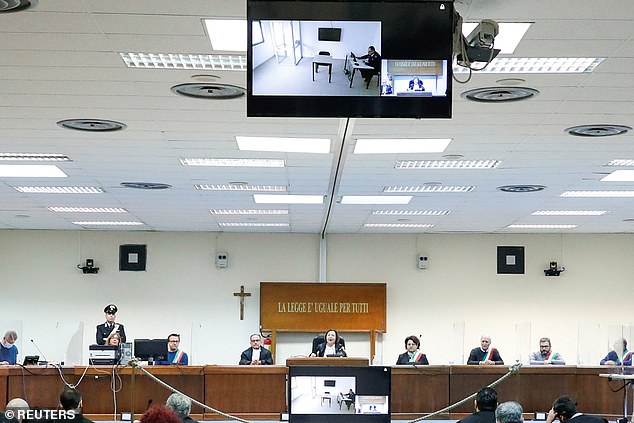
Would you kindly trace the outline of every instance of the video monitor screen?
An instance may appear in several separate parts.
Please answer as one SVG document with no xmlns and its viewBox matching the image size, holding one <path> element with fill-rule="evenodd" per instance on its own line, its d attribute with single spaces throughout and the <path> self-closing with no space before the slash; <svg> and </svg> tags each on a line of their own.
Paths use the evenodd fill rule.
<svg viewBox="0 0 634 423">
<path fill-rule="evenodd" d="M 143 361 L 167 361 L 167 339 L 134 339 L 134 356 Z"/>
<path fill-rule="evenodd" d="M 391 368 L 379 366 L 361 367 L 290 366 L 289 371 L 289 422 L 294 423 L 306 423 L 319 422 L 338 423 L 349 422 L 386 423 L 390 422 L 390 406 Z"/>
<path fill-rule="evenodd" d="M 307 0 L 292 1 L 262 0 L 247 0 L 248 37 L 247 66 L 247 115 L 273 117 L 325 117 L 450 118 L 452 107 L 452 61 L 454 14 L 452 1 L 329 1 Z M 324 29 L 339 29 L 341 37 L 324 37 Z"/>
</svg>

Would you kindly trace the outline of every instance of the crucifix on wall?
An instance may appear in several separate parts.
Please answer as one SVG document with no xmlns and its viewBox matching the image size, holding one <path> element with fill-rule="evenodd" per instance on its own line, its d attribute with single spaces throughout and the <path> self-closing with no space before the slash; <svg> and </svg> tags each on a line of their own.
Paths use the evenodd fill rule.
<svg viewBox="0 0 634 423">
<path fill-rule="evenodd" d="M 245 286 L 241 285 L 240 290 L 240 292 L 236 292 L 232 294 L 235 296 L 240 297 L 240 320 L 244 320 L 244 301 L 245 297 L 251 296 L 251 293 L 247 292 L 245 292 L 244 287 Z"/>
</svg>

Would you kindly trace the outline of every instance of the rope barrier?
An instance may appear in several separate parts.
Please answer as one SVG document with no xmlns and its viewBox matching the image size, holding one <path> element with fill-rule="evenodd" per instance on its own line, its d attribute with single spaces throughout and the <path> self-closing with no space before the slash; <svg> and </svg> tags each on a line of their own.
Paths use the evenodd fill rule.
<svg viewBox="0 0 634 423">
<path fill-rule="evenodd" d="M 475 398 L 478 393 L 475 393 L 449 406 L 437 411 L 420 417 L 416 419 L 409 422 L 410 423 L 415 423 L 433 417 L 451 410 Z M 522 364 L 518 362 L 511 366 L 506 374 L 501 377 L 495 381 L 488 385 L 488 387 L 492 388 L 496 386 L 514 374 L 519 373 Z"/>
</svg>

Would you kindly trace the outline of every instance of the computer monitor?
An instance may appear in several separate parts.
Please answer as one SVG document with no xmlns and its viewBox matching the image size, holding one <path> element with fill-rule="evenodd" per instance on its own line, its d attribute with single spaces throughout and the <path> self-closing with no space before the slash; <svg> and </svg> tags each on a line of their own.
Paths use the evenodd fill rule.
<svg viewBox="0 0 634 423">
<path fill-rule="evenodd" d="M 309 423 L 326 421 L 330 423 L 390 423 L 390 413 L 391 368 L 382 366 L 359 367 L 297 366 L 290 366 L 289 371 L 289 423 Z"/>
<path fill-rule="evenodd" d="M 155 361 L 167 361 L 167 339 L 134 339 L 134 356 L 138 359 L 142 361 L 154 362 Z"/>
<path fill-rule="evenodd" d="M 94 365 L 114 365 L 118 364 L 121 357 L 120 352 L 120 347 L 111 345 L 100 345 L 94 344 L 89 346 L 89 364 Z"/>
<path fill-rule="evenodd" d="M 304 0 L 247 0 L 248 41 L 247 50 L 247 116 L 284 117 L 375 117 L 398 118 L 450 118 L 452 110 L 452 69 L 454 22 L 454 1 L 430 0 L 358 0 L 354 1 Z M 367 53 L 372 45 L 381 58 L 366 64 L 363 59 L 353 59 Z M 338 42 L 333 42 L 335 35 L 326 33 L 341 30 Z"/>
</svg>

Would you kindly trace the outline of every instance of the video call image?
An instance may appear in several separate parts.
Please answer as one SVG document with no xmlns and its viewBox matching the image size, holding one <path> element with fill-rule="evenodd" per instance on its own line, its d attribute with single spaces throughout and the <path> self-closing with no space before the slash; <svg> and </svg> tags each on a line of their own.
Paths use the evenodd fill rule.
<svg viewBox="0 0 634 423">
<path fill-rule="evenodd" d="M 355 396 L 355 414 L 388 414 L 388 397 L 386 396 L 360 395 Z"/>
<path fill-rule="evenodd" d="M 366 410 L 373 405 L 379 406 L 381 404 L 366 404 L 357 400 L 356 391 L 356 378 L 352 376 L 325 377 L 323 376 L 295 376 L 291 377 L 290 396 L 290 409 L 293 414 L 354 414 L 359 410 Z"/>
<path fill-rule="evenodd" d="M 252 22 L 252 91 L 254 96 L 369 96 L 378 97 L 381 93 L 381 22 L 373 21 L 264 20 Z"/>
<path fill-rule="evenodd" d="M 382 60 L 381 67 L 381 96 L 443 97 L 447 95 L 447 80 L 448 74 L 447 70 L 448 60 Z"/>
</svg>

